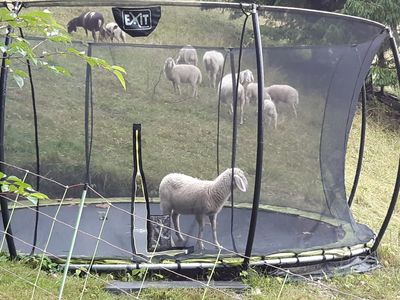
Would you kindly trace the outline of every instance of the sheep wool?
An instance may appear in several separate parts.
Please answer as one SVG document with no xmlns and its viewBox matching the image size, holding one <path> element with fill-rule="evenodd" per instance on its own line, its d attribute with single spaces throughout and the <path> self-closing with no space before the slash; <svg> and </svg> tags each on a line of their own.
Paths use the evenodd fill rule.
<svg viewBox="0 0 400 300">
<path fill-rule="evenodd" d="M 224 62 L 224 58 L 223 54 L 217 51 L 213 50 L 212 51 L 208 51 L 204 53 L 203 58 L 203 63 L 209 79 L 210 86 L 214 88 L 216 87 L 217 76 L 221 76 Z"/>
<path fill-rule="evenodd" d="M 170 57 L 166 59 L 164 66 L 164 73 L 167 79 L 171 81 L 175 90 L 177 89 L 180 96 L 181 94 L 180 84 L 184 83 L 192 85 L 192 97 L 198 97 L 198 87 L 202 81 L 202 76 L 201 72 L 199 68 L 193 65 L 181 64 L 183 65 L 177 65 L 173 59 Z"/>
<path fill-rule="evenodd" d="M 211 181 L 207 180 L 203 180 L 186 175 L 177 173 L 172 173 L 165 176 L 162 180 L 159 187 L 160 203 L 160 207 L 163 213 L 171 215 L 175 227 L 178 240 L 184 241 L 179 225 L 179 214 L 186 214 L 195 215 L 199 225 L 198 244 L 201 249 L 205 249 L 202 241 L 204 224 L 203 217 L 208 216 L 210 220 L 213 233 L 214 245 L 219 246 L 216 231 L 216 219 L 218 214 L 222 208 L 225 201 L 230 197 L 232 179 L 234 183 L 234 187 L 243 192 L 247 191 L 248 182 L 243 171 L 238 168 L 233 169 L 228 169 L 223 172 L 215 179 Z"/>
</svg>

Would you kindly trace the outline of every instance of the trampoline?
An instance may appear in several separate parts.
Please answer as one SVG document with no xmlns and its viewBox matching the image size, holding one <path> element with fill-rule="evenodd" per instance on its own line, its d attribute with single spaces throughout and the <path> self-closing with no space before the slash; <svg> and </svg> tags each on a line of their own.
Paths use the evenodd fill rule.
<svg viewBox="0 0 400 300">
<path fill-rule="evenodd" d="M 348 138 L 366 76 L 375 56 L 384 43 L 389 41 L 399 69 L 397 48 L 390 29 L 379 23 L 344 15 L 307 10 L 236 3 L 151 1 L 110 1 L 106 3 L 95 1 L 23 1 L 21 12 L 50 7 L 56 19 L 66 7 L 71 19 L 89 8 L 101 12 L 108 21 L 114 21 L 130 35 L 126 43 L 73 41 L 73 46 L 91 56 L 102 58 L 127 69 L 127 89 L 123 92 L 114 79 L 74 58 L 67 59 L 73 76 L 69 78 L 54 77 L 43 69 L 33 67 L 31 78 L 34 83 L 32 90 L 16 89 L 12 81 L 8 82 L 7 100 L 1 96 L 3 123 L 0 171 L 17 175 L 51 198 L 35 207 L 26 202 L 3 196 L 1 200 L 3 221 L 0 230 L 3 249 L 6 241 L 10 255 L 44 253 L 50 257 L 64 261 L 72 258 L 71 269 L 87 266 L 99 270 L 212 268 L 218 259 L 218 266 L 304 266 L 374 254 L 387 227 L 397 199 L 399 187 L 398 175 L 387 216 L 377 235 L 368 226 L 356 222 L 350 209 L 362 163 L 362 146 L 352 193 L 348 198 L 345 183 L 345 161 Z M 242 167 L 249 182 L 249 189 L 245 194 L 235 190 L 218 215 L 217 232 L 221 247 L 212 244 L 211 227 L 206 223 L 204 234 L 205 250 L 196 249 L 197 224 L 193 215 L 181 215 L 181 229 L 187 240 L 179 244 L 169 216 L 163 216 L 160 210 L 158 188 L 161 180 L 167 173 L 178 172 L 211 181 L 226 168 Z M 183 83 L 179 94 L 164 73 L 164 63 L 169 56 L 176 59 L 181 48 L 190 45 L 196 49 L 202 78 L 198 98 L 192 98 L 190 85 Z M 233 107 L 221 100 L 221 88 L 212 88 L 202 61 L 203 54 L 211 50 L 220 52 L 225 60 L 218 78 L 230 75 Z M 277 112 L 277 129 L 264 120 L 264 87 L 272 85 L 292 86 L 298 91 L 297 118 L 289 102 L 271 97 Z M 247 103 L 240 93 L 240 78 L 231 75 L 246 69 L 251 70 L 258 85 L 256 103 Z M 131 17 L 152 13 L 152 22 L 133 29 Z M 241 100 L 244 103 L 244 123 L 239 125 Z M 28 36 L 31 42 L 40 42 L 44 37 Z M 193 35 L 184 33 L 186 26 L 193 26 Z M 34 111 L 24 104 L 34 98 Z M 44 40 L 43 47 L 59 49 Z M 73 37 L 81 38 L 83 30 L 79 29 Z M 61 64 L 67 61 L 61 56 L 54 61 Z M 365 131 L 361 136 L 361 145 L 365 138 Z"/>
</svg>

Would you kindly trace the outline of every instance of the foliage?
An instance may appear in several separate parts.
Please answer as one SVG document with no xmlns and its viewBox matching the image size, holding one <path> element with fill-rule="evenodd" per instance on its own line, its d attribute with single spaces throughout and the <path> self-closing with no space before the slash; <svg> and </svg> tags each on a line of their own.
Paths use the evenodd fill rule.
<svg viewBox="0 0 400 300">
<path fill-rule="evenodd" d="M 31 185 L 25 182 L 19 178 L 15 176 L 8 176 L 0 171 L 0 187 L 1 193 L 11 193 L 20 195 L 24 197 L 31 202 L 36 205 L 38 200 L 48 199 L 47 195 L 41 193 L 34 190 Z"/>
<path fill-rule="evenodd" d="M 400 3 L 396 0 L 347 0 L 343 13 L 361 17 L 380 22 L 387 25 L 391 28 L 396 39 L 399 40 L 398 28 L 400 24 Z M 382 51 L 372 69 L 372 73 L 374 84 L 381 86 L 381 89 L 386 86 L 394 86 L 398 85 L 398 80 L 394 64 L 393 57 L 387 53 L 388 45 L 386 45 Z"/>
<path fill-rule="evenodd" d="M 4 8 L 0 10 L 0 28 L 5 28 L 6 32 L 2 35 L 11 39 L 11 43 L 8 44 L 4 41 L 0 43 L 0 50 L 3 56 L 7 58 L 6 65 L 19 87 L 24 86 L 24 78 L 28 77 L 27 72 L 14 67 L 18 61 L 28 61 L 33 65 L 46 68 L 58 74 L 70 75 L 70 72 L 64 67 L 53 63 L 51 58 L 57 55 L 70 55 L 78 57 L 93 67 L 98 67 L 108 71 L 114 74 L 125 90 L 126 88 L 124 74 L 126 74 L 125 70 L 121 67 L 111 65 L 105 60 L 87 56 L 84 52 L 81 52 L 70 46 L 65 50 L 58 50 L 54 53 L 49 53 L 46 51 L 39 51 L 40 45 L 46 42 L 62 45 L 67 45 L 71 42 L 71 38 L 64 28 L 54 18 L 49 10 L 39 11 L 30 11 L 18 14 L 16 11 L 10 11 Z M 27 32 L 42 37 L 35 45 L 23 37 L 23 32 Z"/>
</svg>

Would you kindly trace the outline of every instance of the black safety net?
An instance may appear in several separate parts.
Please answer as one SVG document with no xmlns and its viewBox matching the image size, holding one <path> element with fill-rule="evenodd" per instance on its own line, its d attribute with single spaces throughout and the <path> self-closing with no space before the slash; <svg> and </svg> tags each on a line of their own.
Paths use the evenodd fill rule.
<svg viewBox="0 0 400 300">
<path fill-rule="evenodd" d="M 126 70 L 126 91 L 122 88 L 116 77 L 107 71 L 88 66 L 76 57 L 53 55 L 53 63 L 65 65 L 72 76 L 56 75 L 43 67 L 33 66 L 37 103 L 41 174 L 65 185 L 88 183 L 95 192 L 89 191 L 88 196 L 92 203 L 104 202 L 100 195 L 121 206 L 126 213 L 114 209 L 105 221 L 104 239 L 118 246 L 118 250 L 101 241 L 98 257 L 130 257 L 132 250 L 132 229 L 137 253 L 150 252 L 147 216 L 162 215 L 159 205 L 159 188 L 162 178 L 170 173 L 180 173 L 205 180 L 214 180 L 220 173 L 233 166 L 244 171 L 248 184 L 246 193 L 235 188 L 232 198 L 227 200 L 217 219 L 217 235 L 226 255 L 245 252 L 250 226 L 256 171 L 262 169 L 260 203 L 253 250 L 253 255 L 266 255 L 283 252 L 299 253 L 311 250 L 334 249 L 368 243 L 375 235 L 369 228 L 355 222 L 348 207 L 344 179 L 346 144 L 361 87 L 375 54 L 388 35 L 382 26 L 359 19 L 330 14 L 295 10 L 259 7 L 259 14 L 266 93 L 264 129 L 263 165 L 256 165 L 257 145 L 257 68 L 251 10 L 236 8 L 187 7 L 171 5 L 162 7 L 158 26 L 147 37 L 108 36 L 95 43 L 80 26 L 72 35 L 78 41 L 70 45 L 91 56 L 103 59 Z M 10 78 L 6 108 L 6 162 L 35 172 L 35 153 L 30 90 L 25 87 L 21 89 Z M 174 231 L 166 233 L 174 239 L 172 247 L 189 250 L 178 255 L 183 258 L 201 254 L 196 243 L 198 224 L 193 212 L 181 215 L 181 231 L 191 237 L 179 242 Z M 112 7 L 53 7 L 49 10 L 66 27 L 69 20 L 87 11 L 98 11 L 104 16 L 105 23 L 114 22 Z M 132 124 L 141 124 L 141 140 L 142 170 L 146 177 L 147 200 L 139 177 L 132 179 L 134 152 Z M 81 225 L 95 235 L 104 221 L 104 208 L 91 204 L 85 207 Z M 21 208 L 11 224 L 21 236 L 26 234 L 23 229 L 33 222 L 33 210 L 25 214 Z M 65 256 L 72 230 L 63 231 L 60 226 L 55 237 L 63 241 L 51 243 L 52 251 Z M 76 256 L 90 257 L 96 240 L 80 234 Z M 206 253 L 215 255 L 218 251 L 214 244 L 209 218 L 204 216 L 204 236 Z M 215 81 L 208 76 L 204 58 L 211 54 L 221 59 Z M 60 199 L 65 191 L 59 186 L 42 181 L 41 190 L 53 199 Z M 237 92 L 237 110 L 231 111 L 233 77 L 228 74 L 243 72 Z M 65 206 L 61 210 L 64 222 L 74 223 L 77 207 Z M 39 244 L 47 239 L 49 221 L 39 221 Z M 43 43 L 38 46 L 47 52 L 60 50 L 60 45 Z M 168 74 L 167 58 L 183 71 Z M 79 198 L 82 190 L 74 189 L 67 194 L 70 199 Z M 133 212 L 139 216 L 133 221 L 130 215 L 132 196 L 135 201 Z M 139 20 L 139 14 L 127 16 L 130 25 Z M 54 216 L 54 207 L 42 208 Z M 172 220 L 162 219 L 168 224 L 174 228 Z M 32 38 L 32 43 L 41 43 L 39 38 Z M 132 181 L 137 183 L 132 191 Z"/>
</svg>

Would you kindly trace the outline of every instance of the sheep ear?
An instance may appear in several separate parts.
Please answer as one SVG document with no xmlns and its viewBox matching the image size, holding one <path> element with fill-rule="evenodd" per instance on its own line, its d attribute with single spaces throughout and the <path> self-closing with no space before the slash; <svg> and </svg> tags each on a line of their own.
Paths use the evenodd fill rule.
<svg viewBox="0 0 400 300">
<path fill-rule="evenodd" d="M 247 188 L 247 179 L 235 174 L 234 177 L 235 183 L 239 190 L 243 192 L 246 192 Z"/>
</svg>

